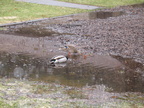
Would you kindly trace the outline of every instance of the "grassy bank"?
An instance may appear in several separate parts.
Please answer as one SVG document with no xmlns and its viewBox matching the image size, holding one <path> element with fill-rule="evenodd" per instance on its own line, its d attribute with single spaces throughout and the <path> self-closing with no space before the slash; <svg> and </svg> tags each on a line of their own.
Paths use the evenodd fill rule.
<svg viewBox="0 0 144 108">
<path fill-rule="evenodd" d="M 39 19 L 42 18 L 53 17 L 65 15 L 77 13 L 79 13 L 87 11 L 87 10 L 78 9 L 70 8 L 60 7 L 54 6 L 50 6 L 37 4 L 21 2 L 17 2 L 13 0 L 1 0 L 0 3 L 0 24 L 16 22 L 24 21 L 29 20 Z"/>
<path fill-rule="evenodd" d="M 1 0 L 0 3 L 0 24 L 10 23 L 31 20 L 43 18 L 47 18 L 59 16 L 67 15 L 71 14 L 85 12 L 89 10 L 78 9 L 62 7 L 52 6 L 44 5 L 29 3 L 21 2 L 17 2 L 13 0 Z M 121 0 L 117 1 L 113 0 L 106 1 L 108 0 L 60 0 L 58 1 L 74 2 L 72 3 L 86 4 L 100 6 L 111 7 L 123 5 L 136 4 L 140 3 L 144 3 L 144 0 Z"/>
<path fill-rule="evenodd" d="M 51 84 L 39 82 L 32 81 L 28 81 L 12 79 L 7 79 L 1 78 L 0 81 L 0 108 L 107 108 L 133 108 L 143 108 L 144 106 L 143 102 L 144 98 L 142 96 L 134 94 L 133 93 L 119 98 L 122 101 L 116 102 L 118 101 L 113 102 L 99 103 L 89 103 L 87 95 L 83 94 L 85 93 L 80 90 L 82 89 L 74 88 L 69 86 L 65 86 L 52 83 Z M 93 89 L 95 88 L 91 88 L 89 89 Z"/>
<path fill-rule="evenodd" d="M 22 81 L 14 79 L 0 79 L 0 92 L 1 90 L 0 97 L 0 108 L 91 108 L 83 102 L 79 100 L 80 101 L 72 101 L 74 102 L 69 101 L 67 101 L 72 99 L 71 97 L 66 91 L 64 86 L 53 84 L 49 84 L 34 82 L 26 81 Z M 77 92 L 76 90 L 75 92 Z"/>
<path fill-rule="evenodd" d="M 144 0 L 60 0 L 58 1 L 62 1 L 74 3 L 83 4 L 94 5 L 98 6 L 111 7 L 120 6 L 124 5 L 128 5 L 135 4 L 144 3 Z"/>
</svg>

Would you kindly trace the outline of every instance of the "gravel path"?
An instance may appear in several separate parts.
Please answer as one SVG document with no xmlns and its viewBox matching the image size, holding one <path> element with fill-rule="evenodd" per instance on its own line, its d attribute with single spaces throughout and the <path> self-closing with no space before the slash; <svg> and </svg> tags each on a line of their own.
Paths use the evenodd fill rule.
<svg viewBox="0 0 144 108">
<path fill-rule="evenodd" d="M 65 7 L 76 8 L 83 9 L 87 9 L 92 10 L 90 9 L 95 9 L 100 8 L 95 6 L 85 5 L 77 4 L 64 2 L 53 0 L 15 0 L 17 1 L 21 1 L 33 3 L 42 4 L 47 5 L 58 6 Z"/>
</svg>

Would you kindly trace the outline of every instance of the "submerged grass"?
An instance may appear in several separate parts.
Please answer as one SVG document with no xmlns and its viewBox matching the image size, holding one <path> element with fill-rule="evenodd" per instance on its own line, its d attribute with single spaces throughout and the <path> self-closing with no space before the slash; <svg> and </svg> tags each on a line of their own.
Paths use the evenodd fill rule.
<svg viewBox="0 0 144 108">
<path fill-rule="evenodd" d="M 61 1 L 69 2 L 81 4 L 94 5 L 99 6 L 110 7 L 114 7 L 118 6 L 127 5 L 135 4 L 144 3 L 144 0 L 58 0 Z"/>
<path fill-rule="evenodd" d="M 19 2 L 12 0 L 1 0 L 0 3 L 0 24 L 16 22 L 24 21 L 29 20 L 33 20 L 35 19 L 46 18 L 60 16 L 65 15 L 77 13 L 86 12 L 87 10 L 78 9 L 62 7 L 53 6 L 37 4 L 31 3 Z"/>
</svg>

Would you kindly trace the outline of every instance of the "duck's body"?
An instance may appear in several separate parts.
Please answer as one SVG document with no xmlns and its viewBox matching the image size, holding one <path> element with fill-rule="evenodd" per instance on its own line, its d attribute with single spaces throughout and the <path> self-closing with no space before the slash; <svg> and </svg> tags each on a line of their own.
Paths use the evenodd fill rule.
<svg viewBox="0 0 144 108">
<path fill-rule="evenodd" d="M 68 52 L 68 56 L 72 58 L 73 57 L 77 57 L 75 56 L 79 57 L 77 56 L 83 56 L 84 59 L 86 59 L 88 55 L 86 55 L 76 48 L 79 48 L 77 47 L 76 46 L 72 44 L 69 44 L 63 48 L 59 49 L 62 50 L 67 51 Z"/>
<path fill-rule="evenodd" d="M 63 63 L 67 61 L 68 59 L 68 57 L 63 55 L 60 55 L 53 57 L 50 61 L 51 64 L 59 63 Z"/>
<path fill-rule="evenodd" d="M 77 49 L 75 45 L 71 44 L 67 45 L 64 47 L 59 49 L 67 52 L 69 53 L 67 54 L 76 55 L 80 54 L 80 53 Z"/>
<path fill-rule="evenodd" d="M 73 45 L 69 45 L 65 46 L 65 47 L 67 51 L 67 52 L 74 53 L 79 53 L 79 52 L 75 46 Z"/>
</svg>

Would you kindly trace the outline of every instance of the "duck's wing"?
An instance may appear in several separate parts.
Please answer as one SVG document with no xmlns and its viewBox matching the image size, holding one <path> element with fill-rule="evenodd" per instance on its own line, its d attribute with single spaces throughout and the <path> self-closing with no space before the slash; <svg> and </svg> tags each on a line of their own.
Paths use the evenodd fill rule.
<svg viewBox="0 0 144 108">
<path fill-rule="evenodd" d="M 59 60 L 60 59 L 65 58 L 65 56 L 63 55 L 58 55 L 60 56 L 56 56 L 51 59 Z"/>
</svg>

